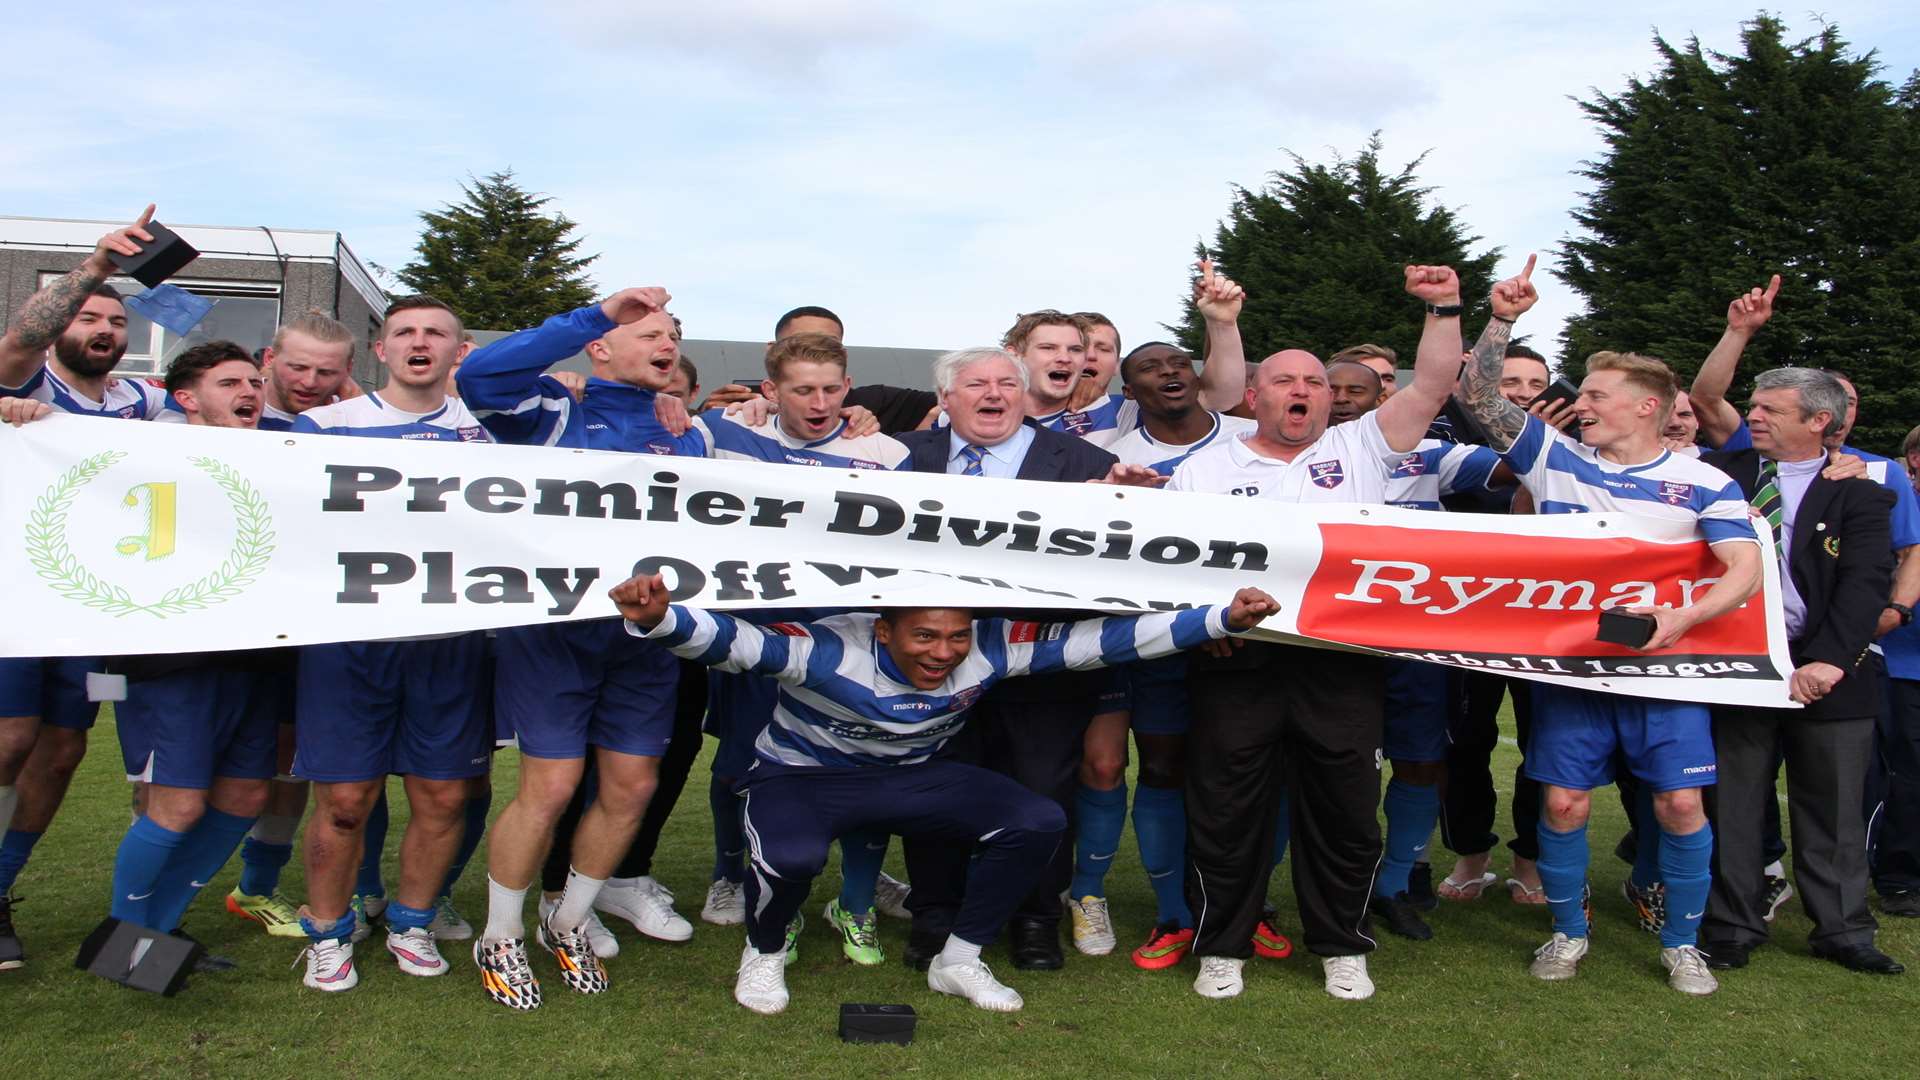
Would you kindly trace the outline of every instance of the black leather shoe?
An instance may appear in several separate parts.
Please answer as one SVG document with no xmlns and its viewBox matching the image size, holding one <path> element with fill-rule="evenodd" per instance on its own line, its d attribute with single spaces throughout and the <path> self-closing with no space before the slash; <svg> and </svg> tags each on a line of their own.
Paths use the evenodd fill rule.
<svg viewBox="0 0 1920 1080">
<path fill-rule="evenodd" d="M 1882 896 L 1881 909 L 1883 913 L 1890 916 L 1910 918 L 1920 917 L 1920 891 L 1903 891 Z"/>
<path fill-rule="evenodd" d="M 1014 967 L 1019 970 L 1058 970 L 1064 966 L 1064 957 L 1057 923 L 1034 920 L 1016 920 L 1009 925 L 1010 950 Z"/>
<path fill-rule="evenodd" d="M 1703 942 L 1697 947 L 1710 969 L 1719 970 L 1741 969 L 1747 967 L 1752 946 L 1731 942 Z"/>
<path fill-rule="evenodd" d="M 904 963 L 912 969 L 924 972 L 928 969 L 933 958 L 943 950 L 947 935 L 924 931 L 910 930 L 906 946 L 902 954 Z"/>
<path fill-rule="evenodd" d="M 1885 975 L 1898 975 L 1905 971 L 1905 967 L 1870 944 L 1857 944 L 1815 953 L 1816 955 L 1857 972 Z"/>
<path fill-rule="evenodd" d="M 1417 862 L 1412 866 L 1409 876 L 1407 895 L 1409 900 L 1417 910 L 1429 912 L 1437 910 L 1440 901 L 1434 890 L 1432 867 L 1430 863 Z"/>
<path fill-rule="evenodd" d="M 1370 899 L 1369 910 L 1372 917 L 1389 931 L 1399 936 L 1418 941 L 1432 940 L 1433 932 L 1410 901 L 1407 892 L 1403 891 L 1391 899 L 1377 894 Z"/>
</svg>

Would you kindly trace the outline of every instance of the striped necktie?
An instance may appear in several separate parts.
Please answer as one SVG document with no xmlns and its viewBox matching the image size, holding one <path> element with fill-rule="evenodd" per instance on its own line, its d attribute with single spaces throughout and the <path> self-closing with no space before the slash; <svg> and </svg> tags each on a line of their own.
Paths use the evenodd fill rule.
<svg viewBox="0 0 1920 1080">
<path fill-rule="evenodd" d="M 1763 457 L 1760 462 L 1758 476 L 1760 486 L 1752 501 L 1752 505 L 1768 523 L 1771 529 L 1777 553 L 1784 558 L 1783 541 L 1783 505 L 1778 483 L 1778 465 L 1774 460 Z"/>
<path fill-rule="evenodd" d="M 965 458 L 966 464 L 961 474 L 965 476 L 983 476 L 982 460 L 986 452 L 983 447 L 976 445 L 968 445 L 962 449 L 961 456 Z"/>
</svg>

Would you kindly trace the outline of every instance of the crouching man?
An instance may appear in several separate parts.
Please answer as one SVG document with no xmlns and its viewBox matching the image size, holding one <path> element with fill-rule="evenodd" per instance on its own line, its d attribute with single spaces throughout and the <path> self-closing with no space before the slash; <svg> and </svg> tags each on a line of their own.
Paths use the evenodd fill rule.
<svg viewBox="0 0 1920 1080">
<path fill-rule="evenodd" d="M 998 681 L 1020 675 L 1097 667 L 1165 655 L 1252 628 L 1279 608 L 1260 589 L 1240 589 L 1230 604 L 1174 612 L 1046 624 L 975 616 L 966 608 L 910 608 L 837 615 L 814 622 L 757 627 L 721 614 L 671 604 L 662 577 L 635 576 L 611 592 L 632 633 L 661 641 L 676 653 L 721 670 L 769 675 L 781 684 L 773 719 L 755 744 L 756 759 L 740 786 L 751 865 L 746 886 L 748 939 L 736 979 L 735 1000 L 755 1012 L 778 1013 L 786 1007 L 787 925 L 804 902 L 835 838 L 862 828 L 902 835 L 929 834 L 977 844 L 966 896 L 943 950 L 928 967 L 928 986 L 995 1012 L 1021 1009 L 1021 995 L 997 981 L 979 955 L 1041 874 L 1067 826 L 1060 808 L 1000 774 L 933 757 L 960 729 L 970 707 Z"/>
</svg>

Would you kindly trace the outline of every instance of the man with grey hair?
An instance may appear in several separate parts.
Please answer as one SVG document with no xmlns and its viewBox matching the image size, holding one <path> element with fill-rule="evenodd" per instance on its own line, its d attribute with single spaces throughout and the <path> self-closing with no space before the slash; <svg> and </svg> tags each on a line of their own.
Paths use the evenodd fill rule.
<svg viewBox="0 0 1920 1080">
<path fill-rule="evenodd" d="M 1837 378 L 1814 369 L 1787 367 L 1759 374 L 1746 420 L 1753 448 L 1703 458 L 1735 478 L 1774 541 L 1790 652 L 1794 665 L 1789 691 L 1802 710 L 1723 706 L 1712 716 L 1719 780 L 1706 799 L 1716 832 L 1712 888 L 1699 935 L 1712 968 L 1744 968 L 1750 952 L 1768 939 L 1763 823 L 1766 803 L 1773 798 L 1776 746 L 1787 763 L 1789 812 L 1794 826 L 1793 863 L 1803 905 L 1815 925 L 1810 938 L 1813 953 L 1856 971 L 1898 975 L 1904 968 L 1874 946 L 1876 923 L 1867 905 L 1866 829 L 1859 811 L 1882 690 L 1879 665 L 1864 663 L 1891 580 L 1890 497 L 1870 479 L 1825 479 L 1826 442 L 1843 424 L 1849 399 Z"/>
<path fill-rule="evenodd" d="M 1080 438 L 1046 428 L 1027 416 L 1030 371 L 1013 353 L 997 348 L 975 348 L 944 354 L 933 364 L 934 383 L 949 423 L 943 427 L 899 435 L 911 453 L 904 467 L 913 471 L 994 478 L 1071 482 L 1140 482 L 1142 474 L 1160 480 L 1149 468 L 1120 465 L 1114 456 Z M 1071 672 L 1012 680 L 994 688 L 981 701 L 969 726 L 948 748 L 959 761 L 982 765 L 1055 802 L 1071 821 L 1078 779 L 1078 763 L 1084 732 L 1115 680 L 1110 672 Z M 971 845 L 938 839 L 908 837 L 904 845 L 912 888 L 906 905 L 915 917 L 904 959 L 911 966 L 924 970 L 952 930 L 965 889 Z M 1061 896 L 1071 877 L 1072 844 L 1061 844 L 1032 892 L 1023 899 L 1010 921 L 1014 967 L 1024 970 L 1050 970 L 1065 963 L 1060 944 Z"/>
</svg>

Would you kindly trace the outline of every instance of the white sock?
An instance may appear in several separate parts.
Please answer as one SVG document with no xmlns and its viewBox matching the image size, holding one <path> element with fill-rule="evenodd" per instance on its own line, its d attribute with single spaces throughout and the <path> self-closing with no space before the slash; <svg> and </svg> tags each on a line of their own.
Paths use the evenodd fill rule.
<svg viewBox="0 0 1920 1080">
<path fill-rule="evenodd" d="M 559 930 L 571 930 L 583 925 L 591 915 L 593 902 L 601 889 L 606 884 L 605 879 L 589 878 L 570 867 L 565 887 L 558 904 L 552 916 L 552 925 Z"/>
<path fill-rule="evenodd" d="M 483 939 L 497 941 L 519 939 L 525 936 L 524 921 L 524 904 L 527 888 L 512 889 L 500 884 L 489 876 L 487 880 L 488 890 L 488 904 L 487 919 Z"/>
<path fill-rule="evenodd" d="M 982 947 L 959 938 L 955 935 L 950 934 L 943 947 L 940 957 L 942 964 L 964 964 L 969 965 L 977 963 L 981 955 Z"/>
<path fill-rule="evenodd" d="M 0 785 L 0 833 L 4 833 L 9 828 L 17 802 L 16 791 L 14 785 Z"/>
<path fill-rule="evenodd" d="M 1775 860 L 1763 869 L 1763 875 L 1774 877 L 1784 877 L 1785 875 L 1783 866 L 1781 860 Z"/>
<path fill-rule="evenodd" d="M 263 813 L 256 820 L 249 833 L 251 838 L 262 843 L 284 845 L 293 845 L 300 821 L 301 816 Z"/>
</svg>

